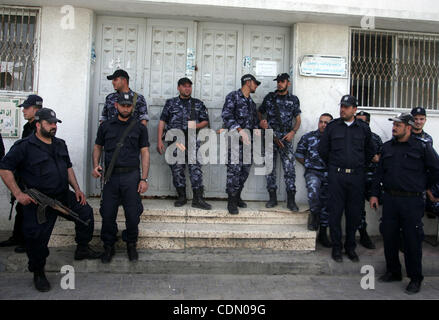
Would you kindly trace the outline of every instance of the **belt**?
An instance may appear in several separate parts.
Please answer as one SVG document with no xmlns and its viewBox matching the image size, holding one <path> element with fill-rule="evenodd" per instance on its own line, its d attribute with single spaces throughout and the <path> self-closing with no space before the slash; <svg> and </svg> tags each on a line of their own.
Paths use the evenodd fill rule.
<svg viewBox="0 0 439 320">
<path fill-rule="evenodd" d="M 338 173 L 349 174 L 354 174 L 360 172 L 360 169 L 363 173 L 364 171 L 364 169 L 362 168 L 346 168 L 332 167 L 333 170 Z"/>
<path fill-rule="evenodd" d="M 423 193 L 421 192 L 411 192 L 399 190 L 385 189 L 384 190 L 385 192 L 393 196 L 408 197 L 418 197 L 423 195 Z"/>
<path fill-rule="evenodd" d="M 131 172 L 136 170 L 140 170 L 139 169 L 138 167 L 116 167 L 113 169 L 113 173 L 126 173 Z"/>
</svg>

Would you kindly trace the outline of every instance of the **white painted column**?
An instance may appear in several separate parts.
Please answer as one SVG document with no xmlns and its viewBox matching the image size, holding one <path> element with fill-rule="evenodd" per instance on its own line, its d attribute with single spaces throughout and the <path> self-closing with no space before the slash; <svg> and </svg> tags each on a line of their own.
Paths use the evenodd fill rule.
<svg viewBox="0 0 439 320">
<path fill-rule="evenodd" d="M 61 22 L 66 13 L 61 13 L 61 7 L 42 7 L 42 21 L 39 84 L 39 94 L 44 98 L 44 106 L 51 108 L 57 113 L 57 117 L 63 121 L 58 127 L 57 137 L 66 141 L 75 172 L 81 188 L 85 191 L 87 174 L 86 170 L 87 166 L 88 130 L 90 73 L 93 20 L 93 11 L 88 9 L 74 8 L 74 24 L 73 29 L 64 29 Z"/>
<path fill-rule="evenodd" d="M 299 142 L 301 136 L 306 133 L 317 129 L 319 116 L 323 113 L 328 112 L 332 114 L 335 118 L 339 117 L 339 103 L 342 96 L 348 93 L 348 79 L 344 79 L 313 77 L 300 76 L 299 71 L 299 67 L 302 57 L 307 54 L 334 55 L 342 56 L 348 58 L 349 54 L 349 28 L 346 26 L 301 23 L 294 25 L 292 35 L 292 56 L 290 68 L 293 72 L 292 80 L 293 92 L 300 100 L 302 115 L 301 113 L 302 124 L 295 138 L 295 145 Z M 297 198 L 300 203 L 307 203 L 307 193 L 305 181 L 303 176 L 304 172 L 303 166 L 298 163 L 296 165 L 296 172 Z"/>
</svg>

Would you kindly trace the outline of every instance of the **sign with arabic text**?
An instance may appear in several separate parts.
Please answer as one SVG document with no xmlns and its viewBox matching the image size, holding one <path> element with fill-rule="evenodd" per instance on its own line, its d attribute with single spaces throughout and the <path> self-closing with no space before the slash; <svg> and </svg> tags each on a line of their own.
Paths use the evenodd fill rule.
<svg viewBox="0 0 439 320">
<path fill-rule="evenodd" d="M 321 77 L 347 78 L 347 61 L 346 57 L 337 56 L 317 55 L 304 55 L 301 61 L 299 71 L 301 76 Z"/>
</svg>

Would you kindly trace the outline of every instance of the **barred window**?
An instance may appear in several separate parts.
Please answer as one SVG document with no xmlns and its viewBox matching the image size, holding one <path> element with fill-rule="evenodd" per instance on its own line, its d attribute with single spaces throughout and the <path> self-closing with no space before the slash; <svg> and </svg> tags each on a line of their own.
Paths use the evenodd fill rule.
<svg viewBox="0 0 439 320">
<path fill-rule="evenodd" d="M 401 32 L 372 31 L 356 29 L 352 29 L 351 42 L 351 63 L 350 86 L 351 94 L 357 97 L 360 106 L 375 108 L 401 109 L 410 109 L 416 107 L 423 107 L 430 110 L 439 110 L 439 35 Z"/>
<path fill-rule="evenodd" d="M 37 18 L 39 13 L 39 9 L 22 8 L 12 7 L 0 7 L 0 90 L 4 91 L 25 92 L 30 92 L 34 91 L 34 77 L 36 68 L 37 46 Z"/>
</svg>

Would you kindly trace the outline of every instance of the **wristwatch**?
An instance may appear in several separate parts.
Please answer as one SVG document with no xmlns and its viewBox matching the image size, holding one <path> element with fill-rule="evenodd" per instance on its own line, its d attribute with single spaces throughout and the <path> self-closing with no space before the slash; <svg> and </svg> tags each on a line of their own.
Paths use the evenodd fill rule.
<svg viewBox="0 0 439 320">
<path fill-rule="evenodd" d="M 146 181 L 144 182 L 148 183 L 148 178 L 144 178 L 146 179 L 140 179 L 140 181 Z"/>
</svg>

